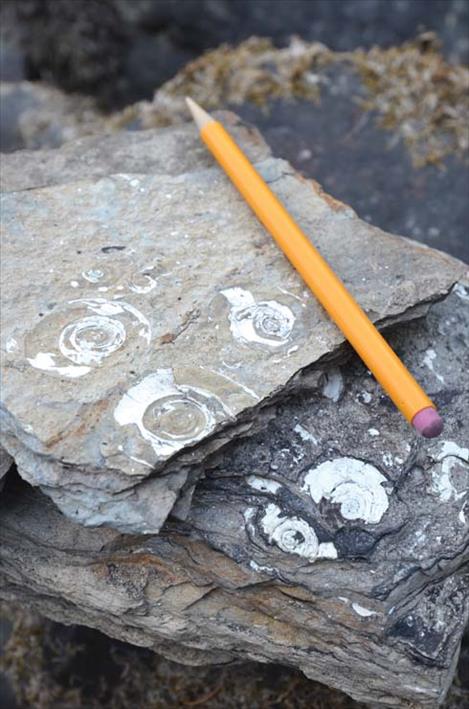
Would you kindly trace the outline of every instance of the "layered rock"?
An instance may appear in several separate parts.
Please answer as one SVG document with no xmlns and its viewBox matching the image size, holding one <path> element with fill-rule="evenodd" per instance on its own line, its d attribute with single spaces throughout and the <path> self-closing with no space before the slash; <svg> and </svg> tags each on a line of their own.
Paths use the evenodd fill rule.
<svg viewBox="0 0 469 709">
<path fill-rule="evenodd" d="M 223 174 L 202 151 L 194 127 L 115 136 L 98 143 L 92 139 L 55 151 L 8 158 L 5 188 L 3 210 L 5 231 L 2 347 L 4 351 L 3 444 L 16 461 L 21 476 L 48 494 L 67 515 L 87 525 L 107 524 L 126 532 L 156 533 L 173 507 L 184 518 L 205 457 L 237 436 L 263 427 L 271 416 L 265 407 L 295 388 L 314 387 L 318 379 L 300 375 L 316 361 L 338 354 L 344 340 Z M 259 170 L 370 315 L 381 326 L 421 315 L 432 301 L 444 296 L 464 271 L 460 262 L 407 240 L 387 234 L 359 219 L 351 209 L 325 194 L 317 184 L 306 181 L 284 161 L 272 158 L 259 136 L 227 116 L 230 127 Z"/>
<path fill-rule="evenodd" d="M 0 446 L 0 492 L 2 488 L 4 483 L 4 477 L 9 470 L 13 463 L 12 457 Z"/>
<path fill-rule="evenodd" d="M 317 388 L 273 406 L 269 427 L 248 440 L 235 441 L 206 460 L 185 521 L 169 520 L 158 535 L 128 536 L 109 529 L 86 529 L 63 516 L 44 495 L 11 479 L 0 499 L 0 591 L 2 598 L 19 600 L 62 622 L 85 624 L 188 664 L 229 663 L 245 658 L 300 667 L 307 676 L 341 689 L 356 699 L 379 706 L 437 708 L 452 679 L 462 632 L 469 613 L 468 542 L 469 449 L 468 392 L 460 375 L 469 368 L 469 287 L 460 283 L 446 300 L 434 306 L 426 319 L 400 327 L 390 335 L 392 344 L 438 405 L 446 421 L 442 439 L 430 442 L 415 436 L 356 357 L 344 365 L 318 363 L 310 368 L 308 379 Z"/>
</svg>

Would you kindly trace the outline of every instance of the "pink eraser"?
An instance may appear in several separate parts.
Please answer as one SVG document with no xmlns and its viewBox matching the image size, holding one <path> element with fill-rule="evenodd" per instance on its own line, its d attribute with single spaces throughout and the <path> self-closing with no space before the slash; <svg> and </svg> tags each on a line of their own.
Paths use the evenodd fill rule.
<svg viewBox="0 0 469 709">
<path fill-rule="evenodd" d="M 434 408 L 428 407 L 419 411 L 412 419 L 412 424 L 416 430 L 426 438 L 431 438 L 439 436 L 443 429 L 443 420 Z"/>
</svg>

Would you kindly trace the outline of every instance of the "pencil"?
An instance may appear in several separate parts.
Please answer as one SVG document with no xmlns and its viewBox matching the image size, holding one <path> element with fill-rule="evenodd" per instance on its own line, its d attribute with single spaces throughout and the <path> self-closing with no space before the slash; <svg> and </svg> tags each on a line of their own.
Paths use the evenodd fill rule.
<svg viewBox="0 0 469 709">
<path fill-rule="evenodd" d="M 432 402 L 333 271 L 277 198 L 223 126 L 191 99 L 185 98 L 204 143 L 305 282 L 400 411 L 419 433 L 428 438 L 439 436 L 443 428 L 443 422 Z"/>
</svg>

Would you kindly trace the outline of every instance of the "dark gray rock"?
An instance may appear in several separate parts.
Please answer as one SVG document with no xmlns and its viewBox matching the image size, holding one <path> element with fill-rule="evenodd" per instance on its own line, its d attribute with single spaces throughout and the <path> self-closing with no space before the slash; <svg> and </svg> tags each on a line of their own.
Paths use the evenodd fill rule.
<svg viewBox="0 0 469 709">
<path fill-rule="evenodd" d="M 441 441 L 415 439 L 356 357 L 330 369 L 323 367 L 323 390 L 302 395 L 275 407 L 275 418 L 263 435 L 235 442 L 204 465 L 205 480 L 197 486 L 186 522 L 168 521 L 159 536 L 126 536 L 110 530 L 87 530 L 62 516 L 46 498 L 22 484 L 9 483 L 0 500 L 0 597 L 18 600 L 61 622 L 84 624 L 187 664 L 226 663 L 246 659 L 280 663 L 300 668 L 309 677 L 339 688 L 358 700 L 378 706 L 437 709 L 452 680 L 462 633 L 469 611 L 468 555 L 469 431 L 467 419 L 468 391 L 459 374 L 468 369 L 469 313 L 467 285 L 459 285 L 448 299 L 433 307 L 426 319 L 393 331 L 390 341 L 440 405 L 446 428 Z M 338 461 L 349 459 L 345 470 Z"/>
<path fill-rule="evenodd" d="M 397 129 L 383 130 L 375 113 L 362 111 L 358 98 L 366 99 L 366 94 L 356 73 L 340 64 L 329 68 L 323 75 L 320 101 L 316 104 L 309 101 L 272 101 L 268 112 L 249 104 L 235 107 L 242 118 L 258 126 L 275 155 L 286 159 L 307 177 L 318 180 L 326 191 L 353 207 L 360 217 L 393 233 L 400 233 L 469 262 L 469 241 L 467 237 L 469 176 L 467 161 L 463 155 L 447 157 L 441 165 L 427 165 L 417 168 L 412 163 L 411 156 Z"/>
</svg>

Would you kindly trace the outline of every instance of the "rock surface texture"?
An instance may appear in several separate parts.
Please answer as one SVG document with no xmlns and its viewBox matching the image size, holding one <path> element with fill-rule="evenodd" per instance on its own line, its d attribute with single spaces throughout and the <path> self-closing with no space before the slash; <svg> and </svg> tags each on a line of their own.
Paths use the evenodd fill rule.
<svg viewBox="0 0 469 709">
<path fill-rule="evenodd" d="M 2 488 L 4 481 L 4 477 L 12 465 L 13 461 L 12 457 L 0 446 L 0 492 Z"/>
<path fill-rule="evenodd" d="M 180 518 L 186 517 L 195 481 L 201 476 L 204 458 L 234 438 L 267 425 L 269 405 L 294 389 L 317 387 L 318 375 L 304 376 L 305 370 L 320 359 L 335 357 L 342 348 L 344 340 L 218 167 L 203 151 L 193 125 L 173 129 L 116 135 L 103 140 L 83 139 L 60 150 L 7 156 L 2 204 L 4 239 L 2 348 L 4 383 L 2 395 L 3 446 L 14 457 L 21 476 L 51 497 L 65 514 L 88 526 L 106 524 L 125 532 L 156 533 L 173 508 Z M 285 161 L 271 157 L 260 136 L 228 113 L 224 118 L 257 167 L 376 323 L 383 326 L 423 314 L 431 302 L 444 296 L 463 273 L 463 265 L 441 253 L 384 232 L 359 219 L 353 211 L 295 172 Z"/>
<path fill-rule="evenodd" d="M 394 329 L 389 340 L 425 386 L 444 414 L 446 426 L 443 438 L 431 442 L 416 438 L 356 357 L 344 364 L 316 365 L 309 369 L 308 381 L 319 386 L 273 406 L 274 413 L 266 429 L 247 440 L 234 441 L 205 460 L 202 480 L 197 486 L 185 521 L 169 520 L 158 535 L 124 535 L 110 529 L 87 529 L 63 516 L 47 498 L 18 479 L 10 478 L 0 498 L 0 596 L 19 600 L 64 623 L 81 623 L 188 664 L 229 663 L 242 659 L 281 663 L 301 668 L 307 676 L 341 689 L 357 699 L 377 706 L 434 708 L 439 705 L 452 679 L 462 633 L 469 613 L 468 547 L 469 537 L 469 461 L 468 392 L 460 377 L 469 367 L 469 287 L 458 284 L 448 298 L 432 307 L 427 318 Z"/>
</svg>

